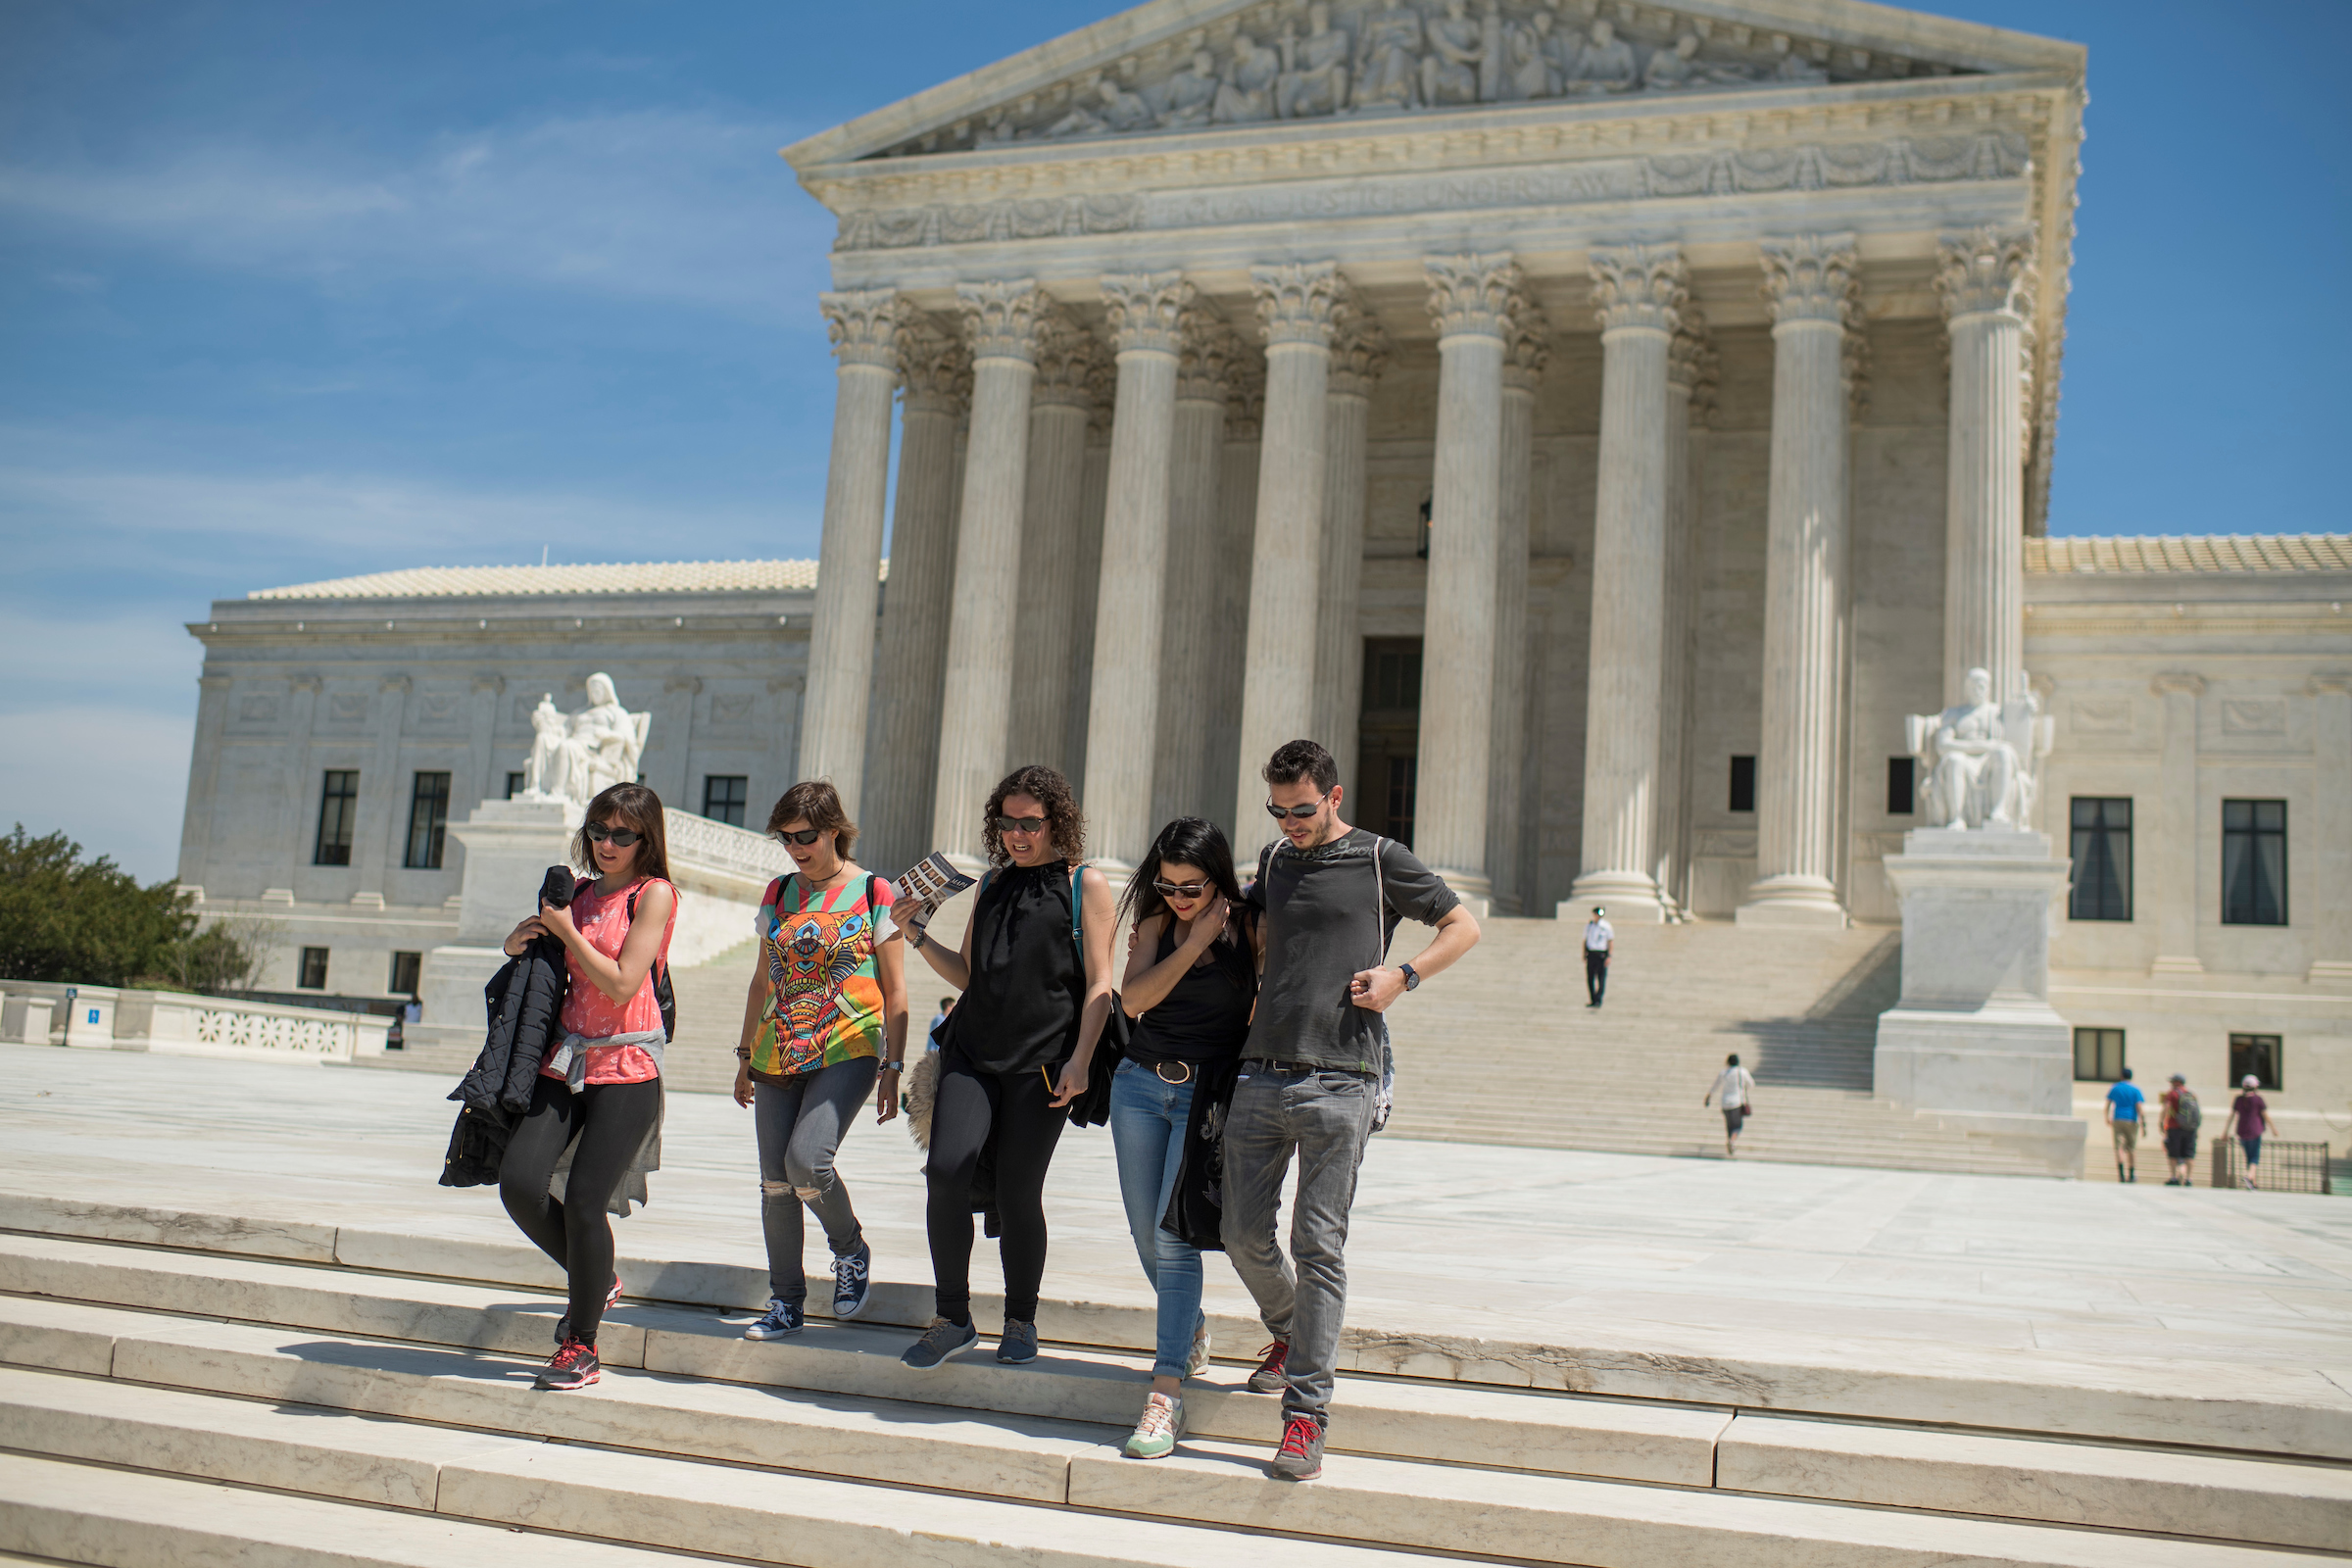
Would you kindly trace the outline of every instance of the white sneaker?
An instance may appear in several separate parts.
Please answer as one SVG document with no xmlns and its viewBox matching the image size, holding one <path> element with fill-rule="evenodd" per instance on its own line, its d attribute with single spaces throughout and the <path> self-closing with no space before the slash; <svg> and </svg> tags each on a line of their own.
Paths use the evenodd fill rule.
<svg viewBox="0 0 2352 1568">
<path fill-rule="evenodd" d="M 1198 1328 L 1188 1356 L 1185 1375 L 1189 1378 L 1200 1375 L 1211 1361 L 1211 1336 L 1204 1317 Z"/>
<path fill-rule="evenodd" d="M 1123 1448 L 1126 1456 L 1147 1459 L 1165 1457 L 1172 1452 L 1183 1432 L 1184 1420 L 1182 1398 L 1154 1392 L 1149 1395 L 1143 1414 Z"/>
</svg>

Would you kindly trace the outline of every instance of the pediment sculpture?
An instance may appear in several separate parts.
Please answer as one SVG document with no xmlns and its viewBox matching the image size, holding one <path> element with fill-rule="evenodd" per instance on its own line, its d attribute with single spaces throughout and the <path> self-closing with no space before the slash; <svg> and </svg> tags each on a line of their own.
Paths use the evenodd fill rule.
<svg viewBox="0 0 2352 1568">
<path fill-rule="evenodd" d="M 1369 0 L 1349 6 L 1311 0 L 1301 15 L 1286 2 L 1259 6 L 1149 50 L 987 110 L 890 150 L 899 155 L 1006 144 L 1529 101 L 1826 83 L 1925 74 L 1950 74 L 1954 68 L 1662 11 L 1646 11 L 1639 36 L 1608 18 L 1559 0 Z"/>
<path fill-rule="evenodd" d="M 1938 713 L 1906 717 L 1908 750 L 1918 760 L 1926 785 L 1919 808 L 1922 827 L 1972 830 L 2021 831 L 2029 829 L 2042 762 L 2051 749 L 2054 721 L 2040 713 L 2038 701 L 2030 691 L 2001 704 L 1992 701 L 1992 679 L 1987 669 L 1976 668 L 1966 672 L 1963 701 Z"/>
<path fill-rule="evenodd" d="M 588 706 L 570 714 L 561 711 L 547 693 L 532 714 L 535 741 L 526 763 L 521 800 L 561 801 L 583 807 L 605 789 L 616 783 L 636 781 L 650 727 L 651 713 L 625 710 L 610 676 L 599 671 L 586 680 Z"/>
</svg>

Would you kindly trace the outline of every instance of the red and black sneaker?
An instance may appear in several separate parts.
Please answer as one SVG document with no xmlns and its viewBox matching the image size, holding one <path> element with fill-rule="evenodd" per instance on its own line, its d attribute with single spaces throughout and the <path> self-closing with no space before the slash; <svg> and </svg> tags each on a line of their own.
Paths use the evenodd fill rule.
<svg viewBox="0 0 2352 1568">
<path fill-rule="evenodd" d="M 554 1333 L 555 1342 L 560 1348 L 570 1340 L 570 1316 L 568 1310 L 557 1321 Z M 623 1293 L 621 1283 L 615 1275 L 605 1305 L 608 1312 L 619 1301 Z"/>
<path fill-rule="evenodd" d="M 567 1340 L 537 1377 L 535 1387 L 542 1391 L 576 1392 L 601 1381 L 601 1364 L 593 1347 L 576 1340 Z"/>
<path fill-rule="evenodd" d="M 1255 1392 L 1270 1394 L 1282 1392 L 1287 1385 L 1286 1370 L 1289 1343 L 1277 1339 L 1261 1349 L 1261 1363 L 1249 1377 L 1247 1387 Z"/>
<path fill-rule="evenodd" d="M 1295 1415 L 1288 1418 L 1281 1444 L 1266 1472 L 1272 1478 L 1293 1481 L 1308 1481 L 1318 1478 L 1322 1472 L 1324 1426 L 1311 1416 Z"/>
</svg>

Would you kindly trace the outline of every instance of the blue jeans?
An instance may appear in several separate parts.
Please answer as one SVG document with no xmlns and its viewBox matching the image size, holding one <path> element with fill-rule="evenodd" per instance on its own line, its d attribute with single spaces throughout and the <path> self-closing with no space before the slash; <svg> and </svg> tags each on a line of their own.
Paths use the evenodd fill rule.
<svg viewBox="0 0 2352 1568">
<path fill-rule="evenodd" d="M 1150 1067 L 1122 1059 L 1113 1076 L 1109 1105 L 1109 1120 L 1123 1203 L 1143 1271 L 1158 1295 L 1154 1376 L 1184 1378 L 1194 1338 L 1201 1321 L 1202 1270 L 1200 1251 L 1160 1227 L 1180 1168 L 1197 1080 L 1168 1085 Z"/>
</svg>

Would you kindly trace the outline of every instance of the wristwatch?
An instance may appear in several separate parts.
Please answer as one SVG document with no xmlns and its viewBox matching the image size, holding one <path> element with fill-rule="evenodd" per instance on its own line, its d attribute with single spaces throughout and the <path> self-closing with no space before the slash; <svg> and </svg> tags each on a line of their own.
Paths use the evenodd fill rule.
<svg viewBox="0 0 2352 1568">
<path fill-rule="evenodd" d="M 902 1071 L 904 1067 L 904 1062 L 900 1060 L 893 1060 L 883 1059 L 878 1064 L 878 1071 Z"/>
<path fill-rule="evenodd" d="M 1407 962 L 1397 966 L 1403 980 L 1404 989 L 1409 992 L 1416 990 L 1421 978 L 1411 964 Z"/>
</svg>

